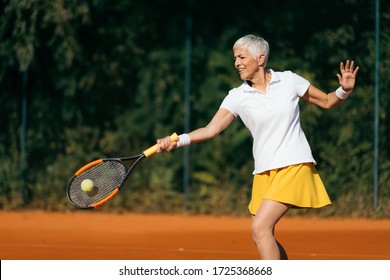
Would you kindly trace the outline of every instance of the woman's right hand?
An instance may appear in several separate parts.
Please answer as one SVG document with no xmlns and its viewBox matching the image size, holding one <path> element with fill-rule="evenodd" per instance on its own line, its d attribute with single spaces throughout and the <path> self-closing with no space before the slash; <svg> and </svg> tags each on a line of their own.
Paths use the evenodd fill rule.
<svg viewBox="0 0 390 280">
<path fill-rule="evenodd" d="M 158 153 L 163 152 L 168 152 L 176 148 L 177 146 L 177 142 L 171 140 L 170 136 L 167 136 L 165 137 L 157 140 L 158 147 L 157 150 Z"/>
</svg>

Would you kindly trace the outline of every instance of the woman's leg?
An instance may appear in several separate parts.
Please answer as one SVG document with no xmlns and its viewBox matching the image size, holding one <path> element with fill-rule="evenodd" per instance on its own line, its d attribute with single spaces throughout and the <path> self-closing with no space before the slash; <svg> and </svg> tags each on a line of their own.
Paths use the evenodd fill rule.
<svg viewBox="0 0 390 280">
<path fill-rule="evenodd" d="M 285 213 L 289 210 L 289 206 L 285 204 L 276 201 L 268 200 L 264 200 L 261 204 L 256 214 L 252 220 L 252 230 L 253 238 L 261 255 L 262 259 L 287 259 L 287 255 L 284 249 L 276 240 L 274 236 L 274 229 L 276 224 Z"/>
</svg>

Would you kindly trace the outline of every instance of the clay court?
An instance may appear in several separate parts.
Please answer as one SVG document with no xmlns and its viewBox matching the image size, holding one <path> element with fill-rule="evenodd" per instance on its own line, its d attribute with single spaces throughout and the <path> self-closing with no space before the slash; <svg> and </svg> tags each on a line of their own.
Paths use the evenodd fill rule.
<svg viewBox="0 0 390 280">
<path fill-rule="evenodd" d="M 177 215 L 106 214 L 101 212 L 83 211 L 66 213 L 26 212 L 0 212 L 0 260 L 98 260 L 236 260 L 255 260 L 260 258 L 251 240 L 250 218 Z M 390 260 L 390 220 L 338 219 L 285 217 L 277 226 L 277 237 L 287 250 L 290 259 L 299 260 Z"/>
</svg>

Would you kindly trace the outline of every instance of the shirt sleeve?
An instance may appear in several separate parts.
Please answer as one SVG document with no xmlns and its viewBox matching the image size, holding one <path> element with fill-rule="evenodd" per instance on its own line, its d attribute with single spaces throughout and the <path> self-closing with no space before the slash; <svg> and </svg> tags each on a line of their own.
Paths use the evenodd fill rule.
<svg viewBox="0 0 390 280">
<path fill-rule="evenodd" d="M 310 82 L 302 77 L 294 73 L 293 74 L 293 78 L 294 82 L 295 90 L 298 96 L 301 97 L 305 94 L 308 89 L 310 85 Z"/>
<path fill-rule="evenodd" d="M 234 116 L 236 119 L 239 114 L 237 110 L 237 99 L 233 91 L 230 91 L 228 95 L 225 97 L 220 106 L 220 108 L 222 108 L 226 109 L 231 112 Z"/>
</svg>

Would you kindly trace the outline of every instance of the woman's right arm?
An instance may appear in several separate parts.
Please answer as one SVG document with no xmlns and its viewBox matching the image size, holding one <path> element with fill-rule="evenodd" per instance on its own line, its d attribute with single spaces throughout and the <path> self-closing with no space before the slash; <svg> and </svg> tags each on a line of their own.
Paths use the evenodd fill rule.
<svg viewBox="0 0 390 280">
<path fill-rule="evenodd" d="M 228 110 L 221 107 L 216 113 L 212 119 L 207 126 L 194 130 L 188 133 L 191 143 L 196 143 L 208 140 L 213 138 L 220 134 L 235 118 L 233 114 Z M 172 150 L 176 148 L 176 142 L 172 142 L 168 136 L 157 140 L 158 148 L 158 152 L 167 152 Z"/>
</svg>

